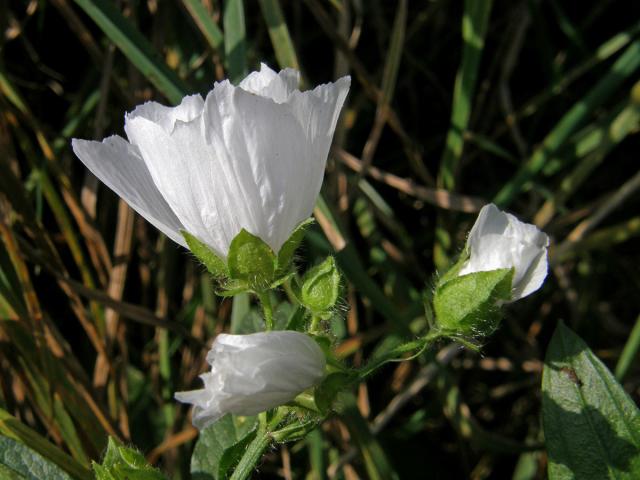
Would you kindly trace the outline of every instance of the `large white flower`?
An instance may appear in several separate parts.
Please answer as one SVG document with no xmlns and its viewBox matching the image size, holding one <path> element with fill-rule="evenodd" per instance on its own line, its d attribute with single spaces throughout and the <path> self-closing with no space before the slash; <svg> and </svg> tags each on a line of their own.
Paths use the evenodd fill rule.
<svg viewBox="0 0 640 480">
<path fill-rule="evenodd" d="M 291 69 L 275 72 L 263 64 L 260 71 L 251 73 L 237 87 L 226 81 L 216 83 L 205 100 L 199 95 L 185 97 L 179 106 L 172 108 L 153 102 L 143 104 L 125 116 L 125 129 L 129 142 L 118 136 L 112 136 L 100 142 L 73 139 L 73 151 L 93 173 L 151 223 L 177 243 L 187 246 L 179 230 L 185 230 L 207 244 L 222 258 L 226 258 L 231 241 L 243 228 L 262 239 L 277 253 L 297 225 L 311 215 L 322 181 L 326 161 L 337 120 L 350 85 L 350 78 L 346 77 L 305 92 L 298 91 L 299 73 Z"/>
<path fill-rule="evenodd" d="M 278 406 L 293 400 L 298 394 L 316 384 L 323 377 L 326 360 L 322 351 L 315 341 L 305 334 L 293 331 L 274 331 L 243 335 L 219 334 L 206 357 L 211 367 L 211 371 L 200 376 L 204 383 L 204 389 L 184 392 L 176 392 L 175 397 L 178 401 L 195 405 L 191 421 L 201 430 L 211 423 L 228 413 L 243 415 L 253 415 Z"/>
<path fill-rule="evenodd" d="M 488 271 L 506 268 L 515 268 L 514 275 L 512 282 L 512 300 L 517 300 L 534 292 L 541 286 L 547 274 L 548 264 L 547 258 L 548 236 L 533 225 L 522 222 L 512 215 L 499 210 L 494 204 L 488 204 L 482 208 L 476 221 L 470 232 L 467 242 L 467 246 L 470 256 L 458 274 L 463 275 L 483 271 Z"/>
</svg>

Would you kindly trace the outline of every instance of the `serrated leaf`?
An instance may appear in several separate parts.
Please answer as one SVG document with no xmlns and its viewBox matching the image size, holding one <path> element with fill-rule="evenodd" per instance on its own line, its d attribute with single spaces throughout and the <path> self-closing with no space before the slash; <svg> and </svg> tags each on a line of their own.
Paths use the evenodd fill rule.
<svg viewBox="0 0 640 480">
<path fill-rule="evenodd" d="M 233 240 L 230 245 L 228 257 L 228 267 L 230 276 L 234 279 L 246 282 L 256 291 L 261 291 L 268 287 L 270 283 L 274 280 L 276 257 L 271 249 L 263 240 L 243 229 Z"/>
<path fill-rule="evenodd" d="M 606 367 L 591 351 L 581 338 L 560 322 L 547 349 L 542 381 L 542 409 L 544 430 L 549 461 L 549 480 L 577 479 L 586 480 L 621 479 L 640 479 L 640 411 Z"/>
<path fill-rule="evenodd" d="M 0 471 L 3 475 L 2 478 L 17 478 L 31 480 L 73 480 L 68 474 L 59 467 L 25 445 L 11 438 L 0 435 L 0 465 L 4 468 Z M 5 472 L 10 472 L 13 477 L 4 475 Z"/>
<path fill-rule="evenodd" d="M 220 463 L 226 450 L 233 447 L 256 428 L 256 417 L 235 417 L 231 415 L 226 415 L 218 421 L 201 431 L 200 435 L 194 449 L 191 461 L 191 472 L 193 480 L 223 480 L 220 476 Z"/>
<path fill-rule="evenodd" d="M 487 335 L 493 332 L 499 323 L 500 313 L 497 302 L 510 300 L 513 274 L 513 269 L 499 269 L 485 272 L 477 272 L 457 277 L 438 287 L 435 293 L 433 304 L 437 322 L 444 331 L 462 335 Z"/>
<path fill-rule="evenodd" d="M 301 243 L 308 227 L 315 222 L 313 219 L 309 218 L 298 225 L 288 239 L 282 246 L 277 256 L 277 276 L 279 277 L 285 275 L 291 264 L 292 264 L 295 252 Z"/>
<path fill-rule="evenodd" d="M 226 263 L 207 245 L 194 236 L 183 230 L 181 232 L 190 250 L 206 267 L 209 272 L 216 278 L 224 278 L 229 276 L 229 272 Z"/>
</svg>

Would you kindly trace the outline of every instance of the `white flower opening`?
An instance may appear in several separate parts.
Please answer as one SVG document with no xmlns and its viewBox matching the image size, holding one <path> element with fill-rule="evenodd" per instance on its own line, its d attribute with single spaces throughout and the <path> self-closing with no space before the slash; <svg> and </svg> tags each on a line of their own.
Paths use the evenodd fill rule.
<svg viewBox="0 0 640 480">
<path fill-rule="evenodd" d="M 471 255 L 459 273 L 460 276 L 476 272 L 510 268 L 515 268 L 512 284 L 512 301 L 525 297 L 540 288 L 547 274 L 548 265 L 547 254 L 547 249 L 549 242 L 548 236 L 534 225 L 521 222 L 514 216 L 500 210 L 493 204 L 488 204 L 482 208 L 476 221 L 469 234 L 466 247 Z"/>
<path fill-rule="evenodd" d="M 318 383 L 323 378 L 326 360 L 324 354 L 315 341 L 305 334 L 293 331 L 275 331 L 241 335 L 218 334 L 206 358 L 211 367 L 211 371 L 200 376 L 204 383 L 204 389 L 175 393 L 176 400 L 194 405 L 192 420 L 194 426 L 201 430 L 228 413 L 243 415 L 254 415 L 291 401 L 300 393 Z"/>
<path fill-rule="evenodd" d="M 339 114 L 350 86 L 350 78 L 346 77 L 305 92 L 298 91 L 299 73 L 291 68 L 276 73 L 262 63 L 260 71 L 251 73 L 236 87 L 228 81 L 218 82 L 204 100 L 198 95 L 185 97 L 178 107 L 166 107 L 154 102 L 145 103 L 125 116 L 125 131 L 129 141 L 115 135 L 100 142 L 72 139 L 72 147 L 77 156 L 99 179 L 120 196 L 135 210 L 174 241 L 187 247 L 179 230 L 186 230 L 208 245 L 222 258 L 226 258 L 231 241 L 243 228 L 262 239 L 277 253 L 297 225 L 311 215 L 321 186 L 327 157 Z"/>
</svg>

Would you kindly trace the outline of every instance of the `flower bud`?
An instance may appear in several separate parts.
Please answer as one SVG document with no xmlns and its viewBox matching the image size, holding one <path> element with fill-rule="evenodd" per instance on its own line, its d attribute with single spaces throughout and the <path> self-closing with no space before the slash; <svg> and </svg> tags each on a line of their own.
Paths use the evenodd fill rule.
<svg viewBox="0 0 640 480">
<path fill-rule="evenodd" d="M 549 241 L 548 236 L 533 225 L 522 223 L 514 216 L 501 211 L 493 203 L 483 207 L 469 235 L 465 250 L 458 263 L 440 278 L 433 296 L 433 309 L 440 327 L 443 331 L 456 335 L 486 336 L 496 329 L 501 318 L 500 306 L 504 303 L 517 300 L 539 289 L 547 275 L 547 248 Z"/>
<path fill-rule="evenodd" d="M 466 247 L 469 257 L 457 274 L 460 276 L 476 272 L 486 272 L 499 269 L 515 269 L 512 281 L 511 301 L 515 301 L 528 295 L 540 288 L 547 274 L 548 263 L 547 258 L 548 236 L 533 225 L 522 222 L 512 215 L 499 210 L 494 204 L 489 204 L 483 207 L 469 235 Z"/>
<path fill-rule="evenodd" d="M 321 349 L 312 338 L 302 333 L 290 331 L 275 331 L 243 335 L 219 334 L 207 356 L 207 361 L 211 366 L 211 371 L 200 376 L 204 383 L 204 389 L 176 393 L 175 398 L 180 402 L 194 404 L 192 419 L 194 426 L 201 430 L 228 413 L 243 415 L 253 415 L 278 406 L 293 400 L 297 395 L 316 384 L 323 378 L 326 359 Z"/>
<path fill-rule="evenodd" d="M 341 278 L 333 257 L 328 257 L 325 261 L 312 268 L 304 275 L 298 296 L 301 303 L 312 312 L 317 315 L 324 316 L 335 306 L 339 296 Z"/>
</svg>

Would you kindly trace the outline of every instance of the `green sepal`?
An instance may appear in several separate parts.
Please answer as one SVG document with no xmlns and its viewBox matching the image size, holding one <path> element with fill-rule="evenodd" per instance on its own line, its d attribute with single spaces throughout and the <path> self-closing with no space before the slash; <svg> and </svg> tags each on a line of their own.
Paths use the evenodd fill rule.
<svg viewBox="0 0 640 480">
<path fill-rule="evenodd" d="M 336 265 L 334 258 L 330 256 L 326 260 L 307 271 L 304 276 L 301 283 L 294 291 L 300 303 L 316 315 L 323 317 L 330 313 L 338 300 L 340 292 L 341 281 L 341 277 Z"/>
<path fill-rule="evenodd" d="M 93 460 L 92 465 L 93 472 L 94 470 L 96 480 L 117 480 L 110 472 L 108 469 L 97 463 Z"/>
<path fill-rule="evenodd" d="M 438 288 L 442 286 L 448 282 L 454 279 L 459 277 L 459 271 L 463 268 L 470 256 L 469 248 L 465 247 L 466 248 L 462 251 L 455 264 L 454 264 L 443 274 L 439 277 L 436 284 Z"/>
<path fill-rule="evenodd" d="M 216 278 L 227 278 L 229 275 L 229 271 L 224 260 L 219 257 L 210 247 L 186 231 L 182 230 L 180 232 L 184 238 L 190 250 L 206 267 L 209 272 Z"/>
<path fill-rule="evenodd" d="M 337 372 L 328 375 L 316 388 L 314 393 L 315 403 L 318 408 L 323 415 L 327 414 L 331 411 L 333 404 L 337 397 L 338 393 L 348 387 L 354 380 L 356 378 L 354 374 L 343 372 Z"/>
<path fill-rule="evenodd" d="M 251 289 L 247 283 L 247 282 L 236 280 L 228 280 L 220 288 L 215 290 L 216 295 L 223 297 L 232 297 L 241 293 L 246 293 L 251 291 Z"/>
<path fill-rule="evenodd" d="M 277 257 L 277 276 L 282 276 L 286 274 L 293 261 L 295 252 L 299 246 L 303 239 L 307 229 L 314 222 L 313 218 L 309 218 L 298 225 L 288 239 L 282 246 L 279 251 Z"/>
<path fill-rule="evenodd" d="M 243 229 L 233 239 L 230 245 L 228 257 L 228 266 L 230 277 L 235 280 L 244 281 L 253 291 L 262 291 L 267 290 L 275 278 L 276 257 L 272 250 L 263 240 Z"/>
<path fill-rule="evenodd" d="M 501 314 L 499 306 L 499 301 L 507 301 L 511 299 L 512 281 L 514 268 L 472 273 L 457 277 L 436 288 L 433 301 L 434 310 L 438 327 L 445 333 L 452 336 L 486 336 L 492 333 L 497 327 L 501 319 Z"/>
</svg>

